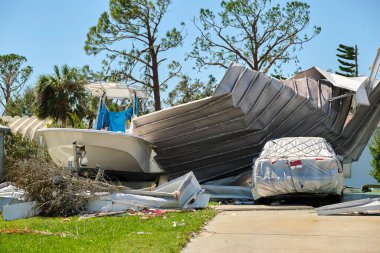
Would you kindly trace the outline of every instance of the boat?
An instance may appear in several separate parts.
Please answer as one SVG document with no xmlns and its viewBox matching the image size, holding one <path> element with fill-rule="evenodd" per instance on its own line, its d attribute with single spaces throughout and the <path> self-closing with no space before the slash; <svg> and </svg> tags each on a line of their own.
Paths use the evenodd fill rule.
<svg viewBox="0 0 380 253">
<path fill-rule="evenodd" d="M 115 175 L 123 177 L 127 180 L 142 180 L 154 178 L 160 175 L 164 172 L 154 160 L 155 153 L 150 142 L 125 130 L 122 125 L 127 121 L 124 117 L 113 125 L 112 119 L 111 122 L 106 114 L 107 110 L 104 101 L 107 99 L 126 99 L 130 100 L 132 107 L 125 111 L 114 113 L 117 117 L 127 112 L 130 119 L 138 114 L 138 106 L 137 99 L 146 97 L 145 91 L 113 83 L 91 83 L 85 87 L 95 96 L 99 97 L 99 107 L 94 129 L 54 128 L 45 128 L 37 131 L 43 137 L 43 141 L 54 163 L 60 166 L 66 167 L 72 165 L 76 158 L 73 153 L 80 152 L 78 161 L 80 169 L 91 169 L 100 168 L 110 175 Z"/>
</svg>

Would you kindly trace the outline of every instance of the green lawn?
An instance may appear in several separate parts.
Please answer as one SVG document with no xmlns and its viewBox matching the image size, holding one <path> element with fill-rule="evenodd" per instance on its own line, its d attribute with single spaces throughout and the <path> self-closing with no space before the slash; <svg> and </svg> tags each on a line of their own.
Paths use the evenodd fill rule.
<svg viewBox="0 0 380 253">
<path fill-rule="evenodd" d="M 51 235 L 13 234 L 0 233 L 0 252 L 81 252 L 179 252 L 189 239 L 192 233 L 200 231 L 205 222 L 215 216 L 216 212 L 212 207 L 194 212 L 182 212 L 168 213 L 162 216 L 155 216 L 151 218 L 142 218 L 142 216 L 128 216 L 95 218 L 84 220 L 78 220 L 78 217 L 71 217 L 69 221 L 63 218 L 51 218 L 37 217 L 28 219 L 12 221 L 3 221 L 0 217 L 0 230 L 17 228 L 21 229 L 42 230 L 48 231 L 54 233 L 64 233 L 72 236 L 66 237 Z M 172 225 L 176 222 L 176 226 Z"/>
</svg>

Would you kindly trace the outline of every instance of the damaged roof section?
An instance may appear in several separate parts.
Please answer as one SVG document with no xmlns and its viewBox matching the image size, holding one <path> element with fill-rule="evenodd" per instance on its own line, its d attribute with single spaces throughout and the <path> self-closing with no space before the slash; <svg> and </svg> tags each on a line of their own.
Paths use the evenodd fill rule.
<svg viewBox="0 0 380 253">
<path fill-rule="evenodd" d="M 317 67 L 313 67 L 309 69 L 301 72 L 290 78 L 291 79 L 309 78 L 317 80 L 326 80 L 336 87 L 339 87 L 349 91 L 354 92 L 354 93 L 347 93 L 352 95 L 355 93 L 356 95 L 355 99 L 357 105 L 364 105 L 369 106 L 370 104 L 368 97 L 366 88 L 368 81 L 368 77 L 347 77 L 336 74 L 329 72 Z"/>
<path fill-rule="evenodd" d="M 203 182 L 238 174 L 249 169 L 265 143 L 269 140 L 284 137 L 302 136 L 307 137 L 322 137 L 332 144 L 338 155 L 348 162 L 357 160 L 373 132 L 380 117 L 379 105 L 380 89 L 375 84 L 373 90 L 366 86 L 367 78 L 346 78 L 315 68 L 302 72 L 290 79 L 281 81 L 237 64 L 231 64 L 212 97 L 207 98 L 149 114 L 134 119 L 132 132 L 153 143 L 157 154 L 154 160 L 173 178 L 192 170 L 199 180 Z M 351 104 L 353 92 L 356 93 L 357 105 L 356 112 L 350 122 L 344 126 Z"/>
</svg>

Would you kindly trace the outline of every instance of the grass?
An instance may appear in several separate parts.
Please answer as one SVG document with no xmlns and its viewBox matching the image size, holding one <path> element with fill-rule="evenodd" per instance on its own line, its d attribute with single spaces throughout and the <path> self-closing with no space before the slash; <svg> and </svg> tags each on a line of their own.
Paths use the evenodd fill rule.
<svg viewBox="0 0 380 253">
<path fill-rule="evenodd" d="M 157 216 L 146 218 L 148 216 L 128 216 L 95 218 L 84 220 L 78 220 L 77 216 L 68 218 L 70 219 L 37 217 L 28 219 L 11 221 L 3 221 L 0 217 L 0 230 L 9 229 L 28 229 L 48 231 L 54 233 L 63 233 L 72 235 L 67 237 L 52 235 L 14 234 L 0 233 L 0 252 L 93 252 L 179 252 L 186 244 L 193 233 L 199 232 L 204 224 L 216 215 L 216 211 L 212 207 L 194 212 L 182 212 L 168 213 L 163 216 Z M 172 225 L 176 222 L 176 226 Z"/>
<path fill-rule="evenodd" d="M 208 204 L 209 207 L 217 206 L 220 205 L 220 202 L 214 201 L 210 201 Z"/>
</svg>

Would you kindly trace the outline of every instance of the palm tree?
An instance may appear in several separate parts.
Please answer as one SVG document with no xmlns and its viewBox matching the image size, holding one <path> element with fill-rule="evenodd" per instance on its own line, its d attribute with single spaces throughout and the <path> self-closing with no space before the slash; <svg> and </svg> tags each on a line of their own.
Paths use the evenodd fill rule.
<svg viewBox="0 0 380 253">
<path fill-rule="evenodd" d="M 54 73 L 49 75 L 42 75 L 38 78 L 36 86 L 37 99 L 36 103 L 37 111 L 37 116 L 42 119 L 51 118 L 56 122 L 61 121 L 64 128 L 67 124 L 67 119 L 73 121 L 73 115 L 82 120 L 86 115 L 86 104 L 87 96 L 85 92 L 84 85 L 86 81 L 76 68 L 71 68 L 65 64 L 59 68 L 56 64 L 53 68 Z"/>
</svg>

